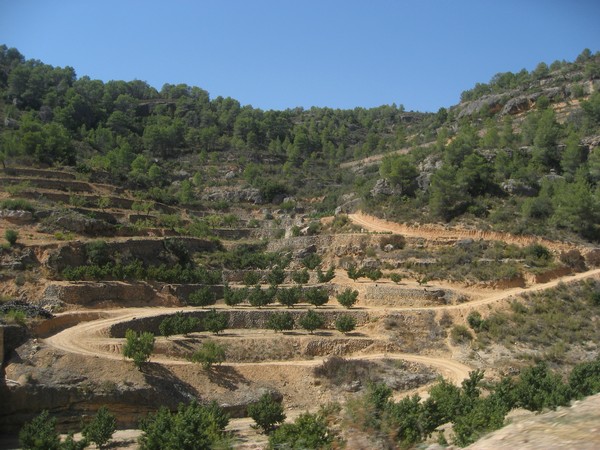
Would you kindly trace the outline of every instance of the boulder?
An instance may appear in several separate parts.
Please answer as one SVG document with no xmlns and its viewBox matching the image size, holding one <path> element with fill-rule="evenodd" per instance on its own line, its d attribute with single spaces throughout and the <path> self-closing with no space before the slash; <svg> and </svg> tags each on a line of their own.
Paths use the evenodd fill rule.
<svg viewBox="0 0 600 450">
<path fill-rule="evenodd" d="M 14 224 L 25 224 L 33 222 L 33 215 L 30 211 L 22 210 L 9 210 L 5 209 L 0 211 L 0 218 L 8 221 Z"/>
<path fill-rule="evenodd" d="M 370 191 L 372 196 L 381 196 L 379 195 L 388 196 L 395 195 L 401 193 L 401 189 L 397 187 L 392 186 L 389 180 L 385 178 L 381 178 L 383 179 L 378 179 L 374 187 Z"/>
</svg>

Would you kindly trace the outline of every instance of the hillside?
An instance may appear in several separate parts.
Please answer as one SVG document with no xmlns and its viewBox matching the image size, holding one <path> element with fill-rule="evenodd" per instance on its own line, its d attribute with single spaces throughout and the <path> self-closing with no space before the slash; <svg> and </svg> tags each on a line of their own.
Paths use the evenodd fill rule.
<svg viewBox="0 0 600 450">
<path fill-rule="evenodd" d="M 506 415 L 515 408 L 546 411 L 599 391 L 600 249 L 600 55 L 584 50 L 575 62 L 541 63 L 534 72 L 504 73 L 463 93 L 460 104 L 431 114 L 404 111 L 402 106 L 347 110 L 322 108 L 264 111 L 184 85 L 164 85 L 160 92 L 141 81 L 106 83 L 24 58 L 17 50 L 0 47 L 0 153 L 4 167 L 0 175 L 0 233 L 7 239 L 0 252 L 0 343 L 3 375 L 0 429 L 13 434 L 46 409 L 62 431 L 77 431 L 106 405 L 120 429 L 147 426 L 140 421 L 164 406 L 174 415 L 180 404 L 216 402 L 232 419 L 206 438 L 214 445 L 257 449 L 277 440 L 249 427 L 248 414 L 265 394 L 284 409 L 288 419 L 315 420 L 335 446 L 345 441 L 346 448 L 395 448 L 447 440 L 463 447 L 504 424 Z M 133 333 L 151 333 L 153 345 L 145 359 L 126 358 Z M 224 352 L 219 358 L 206 364 L 207 344 Z"/>
</svg>

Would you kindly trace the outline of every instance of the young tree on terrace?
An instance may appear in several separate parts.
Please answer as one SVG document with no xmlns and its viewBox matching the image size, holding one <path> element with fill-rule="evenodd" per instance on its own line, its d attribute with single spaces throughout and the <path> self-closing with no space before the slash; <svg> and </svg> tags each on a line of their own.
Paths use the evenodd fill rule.
<svg viewBox="0 0 600 450">
<path fill-rule="evenodd" d="M 292 315 L 288 312 L 280 312 L 282 313 L 275 312 L 268 316 L 266 327 L 275 331 L 276 332 L 281 331 L 292 330 L 294 326 L 294 319 Z"/>
<path fill-rule="evenodd" d="M 343 292 L 339 293 L 336 297 L 339 303 L 346 308 L 350 308 L 357 302 L 359 291 L 348 288 L 343 291 Z"/>
<path fill-rule="evenodd" d="M 329 299 L 329 294 L 326 289 L 315 287 L 313 288 L 309 288 L 304 291 L 304 296 L 307 302 L 317 307 L 321 306 L 327 303 Z"/>
<path fill-rule="evenodd" d="M 300 326 L 306 330 L 311 334 L 313 334 L 313 331 L 324 326 L 325 320 L 322 315 L 312 310 L 310 310 L 300 318 L 299 321 Z"/>
<path fill-rule="evenodd" d="M 95 443 L 99 448 L 103 448 L 106 443 L 111 439 L 116 429 L 116 419 L 114 415 L 110 413 L 106 406 L 102 406 L 94 417 L 92 421 L 85 425 L 82 431 L 82 434 L 86 441 Z"/>
<path fill-rule="evenodd" d="M 356 321 L 353 316 L 347 315 L 341 315 L 336 319 L 335 324 L 336 330 L 346 334 L 354 330 L 356 326 Z"/>
<path fill-rule="evenodd" d="M 123 354 L 125 357 L 133 359 L 134 363 L 139 370 L 142 366 L 149 359 L 154 347 L 155 339 L 154 334 L 147 332 L 136 333 L 133 329 L 127 329 L 125 336 L 126 342 L 123 348 Z"/>
<path fill-rule="evenodd" d="M 260 400 L 256 403 L 249 405 L 247 409 L 248 414 L 265 433 L 268 433 L 275 429 L 276 425 L 283 422 L 286 417 L 283 410 L 283 406 L 281 403 L 274 400 L 269 393 L 266 393 L 261 396 Z"/>
<path fill-rule="evenodd" d="M 279 289 L 277 295 L 279 302 L 283 305 L 287 306 L 288 308 L 292 307 L 298 303 L 299 303 L 302 292 L 301 288 L 294 286 L 296 287 L 289 288 Z"/>
<path fill-rule="evenodd" d="M 228 317 L 227 313 L 223 312 L 218 312 L 214 309 L 212 309 L 208 312 L 207 312 L 203 319 L 203 324 L 205 329 L 215 334 L 218 334 L 227 328 L 228 322 Z"/>
<path fill-rule="evenodd" d="M 225 359 L 225 348 L 216 342 L 212 341 L 205 341 L 192 355 L 190 358 L 191 362 L 200 363 L 205 370 L 211 369 L 213 364 L 221 364 Z"/>
</svg>

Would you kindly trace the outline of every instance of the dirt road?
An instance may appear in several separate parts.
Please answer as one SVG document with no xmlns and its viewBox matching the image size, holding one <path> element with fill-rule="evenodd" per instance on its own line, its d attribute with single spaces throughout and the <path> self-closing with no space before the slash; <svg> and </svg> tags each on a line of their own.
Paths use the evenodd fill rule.
<svg viewBox="0 0 600 450">
<path fill-rule="evenodd" d="M 349 219 L 354 223 L 369 231 L 395 233 L 401 234 L 412 237 L 421 237 L 429 239 L 468 239 L 466 238 L 496 241 L 501 241 L 519 246 L 525 246 L 537 243 L 543 245 L 556 252 L 560 252 L 577 248 L 577 245 L 553 241 L 533 236 L 517 236 L 506 233 L 489 231 L 451 228 L 435 224 L 412 226 L 389 221 L 365 214 L 361 212 L 348 215 Z"/>
</svg>

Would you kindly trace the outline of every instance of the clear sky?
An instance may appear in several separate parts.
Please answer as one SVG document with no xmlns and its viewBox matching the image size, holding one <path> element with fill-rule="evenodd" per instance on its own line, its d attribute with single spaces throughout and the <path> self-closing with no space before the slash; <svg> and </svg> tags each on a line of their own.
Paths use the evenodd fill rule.
<svg viewBox="0 0 600 450">
<path fill-rule="evenodd" d="M 56 66 L 72 66 L 79 77 L 86 75 L 103 81 L 140 79 L 159 89 L 166 83 L 184 83 L 206 89 L 212 97 L 227 96 L 263 109 L 326 106 L 337 108 L 371 107 L 386 104 L 403 104 L 407 110 L 432 111 L 458 103 L 462 91 L 473 87 L 476 82 L 488 82 L 497 72 L 531 70 L 540 62 L 573 61 L 583 49 L 600 51 L 600 0 L 270 0 L 0 0 L 0 44 L 15 47 L 25 56 Z"/>
</svg>

